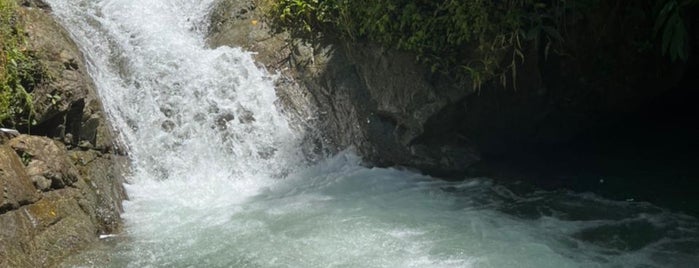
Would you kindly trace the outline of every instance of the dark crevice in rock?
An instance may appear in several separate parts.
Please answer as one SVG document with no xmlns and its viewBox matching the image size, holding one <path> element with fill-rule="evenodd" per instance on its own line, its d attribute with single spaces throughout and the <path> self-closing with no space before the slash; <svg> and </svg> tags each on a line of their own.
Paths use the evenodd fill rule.
<svg viewBox="0 0 699 268">
<path fill-rule="evenodd" d="M 83 99 L 81 99 L 71 103 L 70 108 L 67 113 L 60 113 L 32 128 L 32 134 L 41 136 L 45 136 L 55 138 L 67 143 L 67 145 L 77 145 L 79 141 L 80 136 L 76 135 L 81 133 L 83 111 L 85 108 L 85 103 Z"/>
<path fill-rule="evenodd" d="M 12 210 L 14 210 L 14 207 L 10 204 L 0 204 L 0 215 L 4 214 Z"/>
<path fill-rule="evenodd" d="M 66 133 L 69 133 L 73 135 L 73 140 L 71 140 L 71 144 L 77 144 L 82 133 L 81 130 L 83 118 L 83 112 L 85 108 L 85 99 L 80 99 L 73 103 L 72 103 L 69 111 L 67 115 L 66 114 L 65 125 Z"/>
</svg>

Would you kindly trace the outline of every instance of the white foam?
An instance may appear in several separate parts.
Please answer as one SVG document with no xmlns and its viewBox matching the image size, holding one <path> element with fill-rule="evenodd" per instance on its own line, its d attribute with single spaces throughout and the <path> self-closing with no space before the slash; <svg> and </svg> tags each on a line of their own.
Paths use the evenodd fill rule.
<svg viewBox="0 0 699 268">
<path fill-rule="evenodd" d="M 393 169 L 363 168 L 357 155 L 346 152 L 305 169 L 298 138 L 304 133 L 294 133 L 275 105 L 276 98 L 272 78 L 267 72 L 256 67 L 249 53 L 236 48 L 207 49 L 203 40 L 207 13 L 214 0 L 48 0 L 54 11 L 82 47 L 107 112 L 128 149 L 134 168 L 127 190 L 131 200 L 124 202 L 126 230 L 116 245 L 89 251 L 65 264 L 69 266 L 94 265 L 100 267 L 425 267 L 575 267 L 632 263 L 640 265 L 662 265 L 664 260 L 675 258 L 676 264 L 690 263 L 698 258 L 662 248 L 685 236 L 681 242 L 696 243 L 696 219 L 680 220 L 673 214 L 661 214 L 645 209 L 643 204 L 602 201 L 595 197 L 552 192 L 517 193 L 488 179 L 476 179 L 458 183 L 441 182 L 415 173 Z M 643 229 L 649 220 L 650 232 L 660 232 L 665 238 L 650 242 L 640 250 L 626 251 L 605 249 L 603 238 L 595 243 L 575 237 L 581 232 L 598 228 L 615 228 L 640 221 Z M 587 217 L 577 209 L 603 206 L 625 213 Z M 668 227 L 677 232 L 662 233 Z"/>
</svg>

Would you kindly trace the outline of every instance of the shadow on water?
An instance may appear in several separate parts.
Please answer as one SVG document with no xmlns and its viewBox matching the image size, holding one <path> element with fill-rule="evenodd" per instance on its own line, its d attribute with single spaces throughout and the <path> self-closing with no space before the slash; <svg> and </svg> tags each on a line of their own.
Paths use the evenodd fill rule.
<svg viewBox="0 0 699 268">
<path fill-rule="evenodd" d="M 487 164 L 480 168 L 479 174 L 515 181 L 519 180 L 531 182 L 546 189 L 570 189 L 577 192 L 593 192 L 615 200 L 645 201 L 696 216 L 699 216 L 699 128 L 695 127 L 699 119 L 699 105 L 695 105 L 699 98 L 698 79 L 695 75 L 698 63 L 694 61 L 686 72 L 685 77 L 675 88 L 641 106 L 638 110 L 619 119 L 610 120 L 599 127 L 580 134 L 577 138 L 565 144 L 559 144 L 554 147 L 541 147 L 536 151 L 502 157 L 487 157 Z"/>
<path fill-rule="evenodd" d="M 442 190 L 460 198 L 455 204 L 461 204 L 460 209 L 493 209 L 533 225 L 554 237 L 562 247 L 553 248 L 557 253 L 572 259 L 590 258 L 601 264 L 618 265 L 618 259 L 627 259 L 649 258 L 654 264 L 662 263 L 668 267 L 684 267 L 696 261 L 699 254 L 699 223 L 695 217 L 686 214 L 673 212 L 646 202 L 608 200 L 592 193 L 576 193 L 566 190 L 547 191 L 538 189 L 531 184 L 520 182 L 512 182 L 504 184 L 492 184 L 488 187 L 473 188 L 443 187 Z M 594 252 L 592 257 L 577 253 Z M 647 263 L 636 263 L 647 268 Z"/>
</svg>

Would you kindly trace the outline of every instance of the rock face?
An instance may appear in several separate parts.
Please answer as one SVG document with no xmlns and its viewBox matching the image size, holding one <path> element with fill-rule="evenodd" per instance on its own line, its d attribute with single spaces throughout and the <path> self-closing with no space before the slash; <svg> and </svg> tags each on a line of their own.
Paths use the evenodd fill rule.
<svg viewBox="0 0 699 268">
<path fill-rule="evenodd" d="M 63 145 L 50 140 L 36 136 L 21 136 L 11 140 L 8 145 L 25 158 L 27 163 L 26 168 L 27 174 L 36 187 L 40 190 L 45 191 L 53 189 L 59 189 L 71 186 L 77 181 L 78 177 L 77 169 L 64 156 L 68 154 Z"/>
<path fill-rule="evenodd" d="M 101 107 L 101 103 L 91 79 L 83 62 L 81 53 L 68 34 L 49 14 L 48 6 L 41 1 L 20 1 L 26 8 L 20 8 L 20 17 L 24 23 L 30 49 L 46 69 L 47 75 L 32 91 L 33 103 L 36 113 L 35 118 L 37 125 L 30 130 L 32 134 L 53 137 L 65 141 L 68 146 L 76 146 L 81 143 L 89 142 L 90 146 L 103 151 L 111 150 L 113 145 L 109 127 L 103 120 L 104 116 Z"/>
<path fill-rule="evenodd" d="M 98 235 L 118 232 L 119 222 L 120 202 L 126 197 L 121 184 L 123 179 L 120 175 L 127 162 L 124 156 L 104 155 L 97 151 L 68 151 L 63 144 L 45 137 L 22 135 L 0 146 L 0 185 L 4 188 L 0 211 L 0 267 L 43 267 L 52 265 L 66 256 L 98 240 Z"/>
<path fill-rule="evenodd" d="M 0 212 L 3 212 L 19 208 L 20 206 L 32 203 L 39 199 L 39 197 L 28 176 L 24 169 L 24 167 L 12 150 L 6 146 L 0 146 L 0 189 L 2 189 L 2 196 L 0 196 Z"/>
<path fill-rule="evenodd" d="M 52 18 L 46 4 L 41 1 L 18 1 L 22 6 L 19 18 L 25 22 L 29 50 L 40 60 L 48 75 L 31 93 L 34 97 L 37 125 L 30 130 L 33 135 L 5 136 L 0 137 L 0 237 L 0 267 L 48 267 L 56 265 L 61 259 L 98 241 L 99 235 L 118 232 L 120 227 L 121 201 L 126 198 L 123 186 L 123 174 L 128 170 L 128 158 L 115 153 L 114 142 L 93 85 L 88 75 L 79 50 L 66 33 Z"/>
<path fill-rule="evenodd" d="M 381 165 L 405 165 L 444 174 L 461 170 L 479 160 L 479 154 L 474 150 L 468 140 L 453 133 L 443 133 L 437 138 L 424 138 L 426 123 L 448 105 L 474 92 L 443 83 L 422 66 L 416 64 L 412 55 L 383 49 L 367 45 L 344 46 L 340 44 L 332 44 L 316 47 L 291 39 L 285 34 L 270 34 L 267 26 L 260 22 L 261 16 L 250 1 L 226 0 L 220 2 L 212 15 L 212 25 L 208 43 L 214 47 L 223 45 L 240 46 L 258 53 L 255 58 L 269 69 L 281 71 L 282 77 L 278 82 L 277 88 L 281 103 L 298 126 L 325 130 L 312 138 L 317 150 L 338 151 L 352 146 L 366 159 L 373 163 Z"/>
<path fill-rule="evenodd" d="M 524 49 L 525 61 L 518 65 L 516 78 L 505 86 L 498 81 L 487 82 L 478 90 L 471 85 L 457 83 L 416 63 L 413 55 L 369 45 L 330 40 L 325 43 L 310 45 L 289 37 L 286 33 L 272 34 L 251 0 L 221 0 L 212 14 L 209 43 L 213 47 L 226 45 L 237 46 L 256 52 L 256 59 L 270 70 L 278 70 L 282 75 L 277 88 L 281 103 L 299 125 L 310 124 L 323 131 L 314 143 L 331 151 L 353 146 L 366 159 L 377 165 L 403 165 L 417 168 L 437 176 L 460 176 L 470 172 L 469 167 L 487 157 L 503 157 L 516 152 L 526 157 L 528 151 L 549 148 L 568 141 L 586 129 L 612 122 L 672 86 L 683 72 L 681 65 L 670 64 L 666 58 L 636 49 L 625 41 L 639 32 L 625 31 L 622 25 L 603 20 L 587 19 L 570 25 L 572 35 L 566 36 L 568 45 L 562 54 L 548 53 L 546 42 L 528 44 Z M 600 27 L 598 23 L 608 23 L 613 27 Z M 609 10 L 600 9 L 600 13 L 608 14 Z M 591 34 L 600 38 L 590 39 Z"/>
</svg>

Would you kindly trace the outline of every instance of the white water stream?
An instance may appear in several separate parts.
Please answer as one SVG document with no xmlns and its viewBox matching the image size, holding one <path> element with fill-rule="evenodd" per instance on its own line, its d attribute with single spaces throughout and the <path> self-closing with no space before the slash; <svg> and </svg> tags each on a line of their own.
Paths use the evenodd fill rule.
<svg viewBox="0 0 699 268">
<path fill-rule="evenodd" d="M 309 167 L 300 153 L 300 133 L 294 133 L 276 106 L 272 75 L 256 67 L 249 53 L 233 48 L 208 49 L 203 43 L 211 0 L 48 0 L 57 16 L 81 46 L 106 109 L 132 159 L 134 169 L 126 189 L 131 199 L 124 202 L 125 231 L 99 247 L 66 260 L 65 267 L 475 267 L 664 267 L 668 266 L 687 267 L 699 264 L 699 226 L 696 219 L 642 203 L 607 201 L 594 196 L 558 192 L 528 191 L 517 192 L 486 179 L 473 179 L 456 183 L 440 181 L 407 171 L 361 167 L 355 155 L 346 152 Z"/>
</svg>

